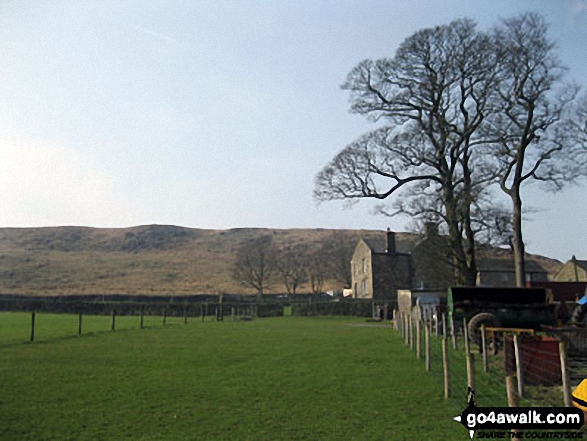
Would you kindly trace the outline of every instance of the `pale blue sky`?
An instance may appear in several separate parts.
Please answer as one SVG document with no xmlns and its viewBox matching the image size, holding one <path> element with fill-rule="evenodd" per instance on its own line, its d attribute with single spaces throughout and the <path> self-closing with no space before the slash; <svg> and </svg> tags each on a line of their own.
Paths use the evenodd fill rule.
<svg viewBox="0 0 587 441">
<path fill-rule="evenodd" d="M 372 203 L 362 202 L 348 210 L 340 203 L 317 204 L 312 200 L 313 177 L 338 151 L 371 127 L 361 116 L 348 114 L 348 95 L 339 87 L 352 67 L 362 59 L 390 56 L 404 39 L 417 30 L 467 16 L 477 20 L 483 29 L 498 19 L 528 10 L 543 13 L 552 24 L 552 37 L 558 41 L 562 59 L 570 68 L 570 77 L 587 86 L 587 0 L 501 1 L 339 1 L 216 0 L 204 1 L 47 1 L 3 0 L 0 9 L 0 227 L 75 225 L 119 227 L 156 223 L 205 228 L 261 227 L 291 228 L 295 227 L 405 229 L 406 219 L 389 219 L 371 214 Z M 587 260 L 587 211 L 584 186 L 554 196 L 526 188 L 527 203 L 538 210 L 524 226 L 529 251 L 564 260 L 573 255 Z"/>
</svg>

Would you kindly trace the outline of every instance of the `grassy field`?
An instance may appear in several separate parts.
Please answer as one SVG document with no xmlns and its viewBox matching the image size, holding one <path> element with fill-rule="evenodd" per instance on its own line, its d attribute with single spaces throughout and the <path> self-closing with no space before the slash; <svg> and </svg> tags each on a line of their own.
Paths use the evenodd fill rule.
<svg viewBox="0 0 587 441">
<path fill-rule="evenodd" d="M 29 315 L 2 313 L 0 319 L 0 439 L 7 440 L 182 440 L 200 439 L 253 440 L 321 439 L 344 440 L 426 440 L 467 439 L 466 431 L 451 419 L 456 415 L 454 404 L 441 399 L 442 387 L 434 377 L 425 373 L 424 367 L 404 345 L 397 333 L 388 327 L 370 326 L 357 319 L 331 318 L 314 319 L 294 318 L 259 319 L 251 322 L 202 322 L 194 320 L 184 326 L 179 320 L 163 329 L 159 317 L 150 329 L 138 330 L 138 318 L 129 318 L 120 331 L 109 332 L 109 317 L 84 318 L 94 333 L 77 338 L 77 316 L 37 316 L 37 325 L 46 320 L 45 341 L 30 343 L 16 343 L 23 334 L 27 337 Z"/>
</svg>

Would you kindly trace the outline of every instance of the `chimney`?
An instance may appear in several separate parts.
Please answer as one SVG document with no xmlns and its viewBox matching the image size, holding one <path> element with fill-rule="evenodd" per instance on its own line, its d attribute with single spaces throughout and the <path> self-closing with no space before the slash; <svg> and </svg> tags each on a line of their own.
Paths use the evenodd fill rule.
<svg viewBox="0 0 587 441">
<path fill-rule="evenodd" d="M 425 237 L 429 238 L 438 235 L 438 224 L 434 222 L 426 222 L 425 225 Z"/>
<path fill-rule="evenodd" d="M 390 228 L 387 228 L 387 241 L 386 254 L 394 254 L 396 253 L 395 240 L 395 233 L 390 230 Z"/>
</svg>

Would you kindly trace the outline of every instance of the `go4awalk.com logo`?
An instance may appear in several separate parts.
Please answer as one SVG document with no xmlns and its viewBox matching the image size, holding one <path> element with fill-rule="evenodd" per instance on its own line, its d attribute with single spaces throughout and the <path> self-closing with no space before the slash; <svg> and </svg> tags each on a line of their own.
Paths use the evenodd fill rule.
<svg viewBox="0 0 587 441">
<path fill-rule="evenodd" d="M 584 414 L 580 409 L 563 407 L 559 408 L 491 407 L 484 408 L 476 406 L 474 390 L 469 389 L 469 403 L 466 409 L 453 420 L 460 422 L 468 431 L 472 440 L 477 430 L 502 430 L 499 437 L 506 438 L 504 429 L 514 429 L 519 431 L 538 430 L 579 430 L 584 424 Z M 538 434 L 542 438 L 557 439 L 583 439 L 583 432 L 566 433 L 558 432 L 520 432 L 515 435 L 516 438 L 538 438 Z"/>
</svg>

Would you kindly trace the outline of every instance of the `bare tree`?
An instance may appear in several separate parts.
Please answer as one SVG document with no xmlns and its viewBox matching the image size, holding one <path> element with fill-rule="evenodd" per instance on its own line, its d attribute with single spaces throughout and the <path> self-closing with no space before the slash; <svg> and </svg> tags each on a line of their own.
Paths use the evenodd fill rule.
<svg viewBox="0 0 587 441">
<path fill-rule="evenodd" d="M 578 145 L 574 152 L 574 166 L 579 169 L 579 175 L 583 177 L 587 177 L 587 93 L 584 93 L 574 104 L 573 120 L 571 124 L 572 128 L 572 132 L 576 137 L 576 141 Z"/>
<path fill-rule="evenodd" d="M 342 284 L 346 288 L 352 287 L 352 277 L 350 263 L 357 243 L 357 239 L 342 231 L 336 231 L 327 237 L 323 242 L 320 248 L 317 252 L 320 259 L 324 260 L 325 265 L 319 265 L 319 267 L 325 275 L 333 278 Z M 314 262 L 314 267 L 316 268 L 318 262 Z"/>
<path fill-rule="evenodd" d="M 290 249 L 284 250 L 278 254 L 276 265 L 279 273 L 289 295 L 291 296 L 296 294 L 297 289 L 301 287 L 308 280 L 307 257 L 307 250 L 300 248 L 294 248 Z"/>
<path fill-rule="evenodd" d="M 323 292 L 324 281 L 325 281 L 329 268 L 327 261 L 324 254 L 319 251 L 309 256 L 308 257 L 308 277 L 310 284 L 311 290 L 313 294 L 319 294 Z"/>
<path fill-rule="evenodd" d="M 585 164 L 580 159 L 580 147 L 573 124 L 578 116 L 574 111 L 573 103 L 577 97 L 578 86 L 564 82 L 565 68 L 560 62 L 555 49 L 555 44 L 548 38 L 548 27 L 543 17 L 534 13 L 527 13 L 502 21 L 494 30 L 493 34 L 499 70 L 499 78 L 494 111 L 487 120 L 484 129 L 487 140 L 494 141 L 491 153 L 497 159 L 500 172 L 499 184 L 504 193 L 512 200 L 512 238 L 517 286 L 525 286 L 524 243 L 522 233 L 522 206 L 521 187 L 527 181 L 540 181 L 555 190 L 560 190 L 564 184 L 585 174 Z"/>
<path fill-rule="evenodd" d="M 261 237 L 248 241 L 243 244 L 237 249 L 233 272 L 233 278 L 241 283 L 245 286 L 254 288 L 257 292 L 258 299 L 260 300 L 262 296 L 271 285 L 275 270 L 275 265 L 276 253 L 271 236 L 261 236 Z"/>
<path fill-rule="evenodd" d="M 473 154 L 475 146 L 482 142 L 475 135 L 485 117 L 495 83 L 496 65 L 493 51 L 488 51 L 492 43 L 488 36 L 477 31 L 473 21 L 466 19 L 454 21 L 448 25 L 419 31 L 404 41 L 393 59 L 366 60 L 358 64 L 349 74 L 343 88 L 351 91 L 351 111 L 365 115 L 374 120 L 385 122 L 381 127 L 363 136 L 340 152 L 316 177 L 315 197 L 320 200 L 369 198 L 384 199 L 410 189 L 427 187 L 436 199 L 440 194 L 441 208 L 439 215 L 446 224 L 456 270 L 455 279 L 461 285 L 474 285 L 476 280 L 475 241 L 470 212 L 474 199 L 475 187 L 486 185 L 496 179 L 494 168 L 486 167 L 482 158 Z"/>
</svg>

